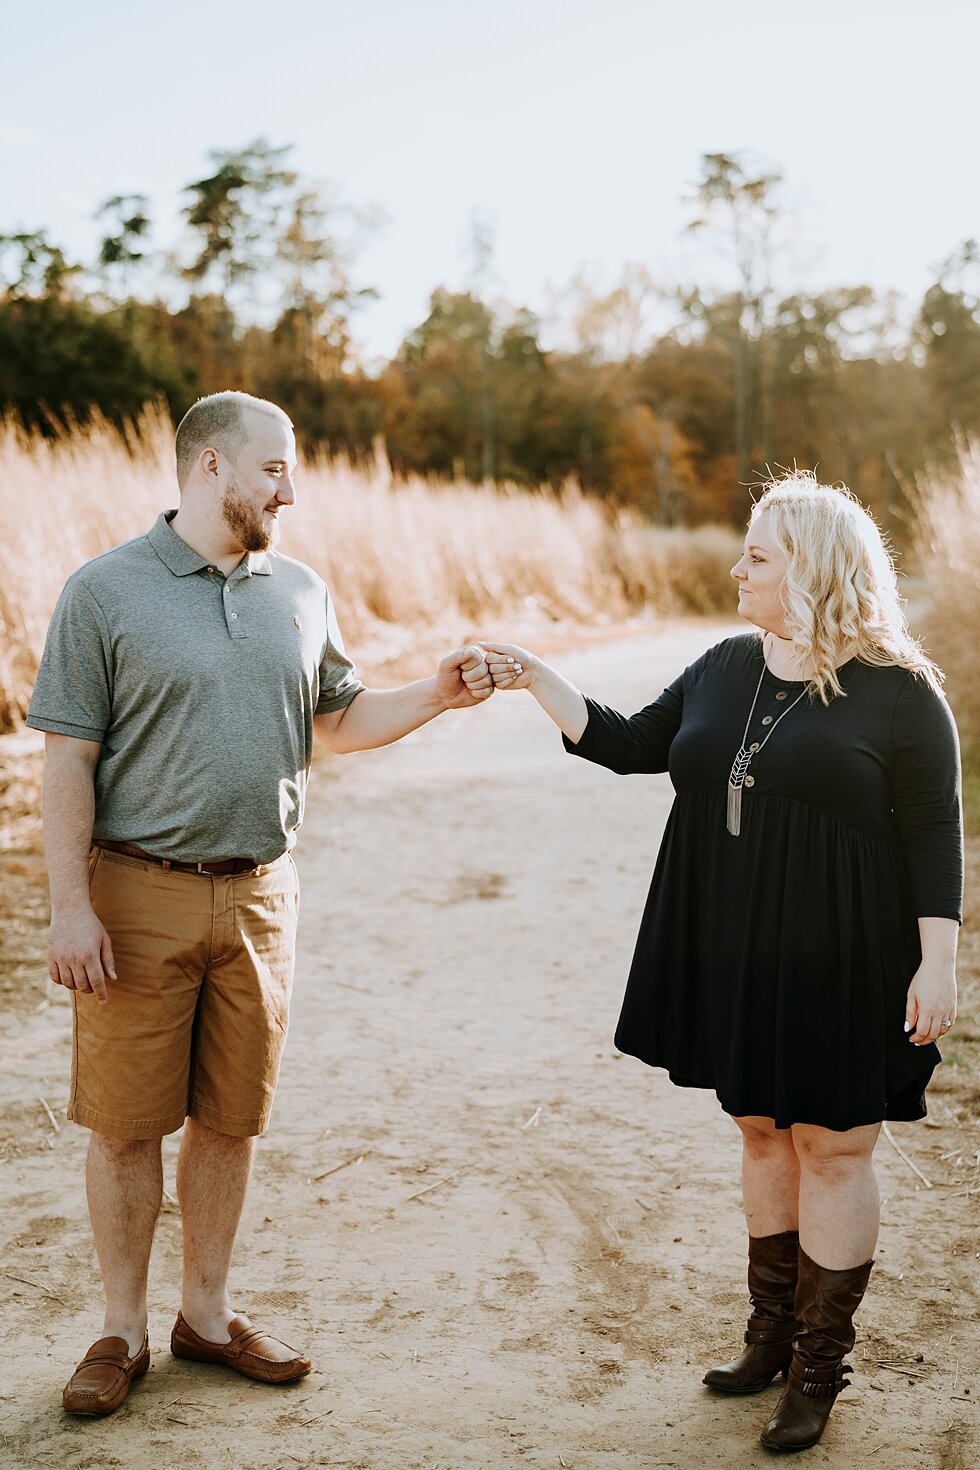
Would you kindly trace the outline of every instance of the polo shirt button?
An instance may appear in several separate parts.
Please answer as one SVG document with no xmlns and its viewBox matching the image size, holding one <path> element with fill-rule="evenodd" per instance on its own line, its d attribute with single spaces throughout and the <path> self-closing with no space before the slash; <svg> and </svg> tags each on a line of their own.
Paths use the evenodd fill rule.
<svg viewBox="0 0 980 1470">
<path fill-rule="evenodd" d="M 788 692 L 781 690 L 776 693 L 775 698 L 780 701 L 786 700 Z"/>
<path fill-rule="evenodd" d="M 230 617 L 233 619 L 237 619 L 238 615 L 237 612 L 231 612 Z"/>
<path fill-rule="evenodd" d="M 769 716 L 765 716 L 762 721 L 763 725 L 767 726 L 773 723 L 773 717 Z"/>
<path fill-rule="evenodd" d="M 745 785 L 750 788 L 754 786 L 755 782 L 755 778 L 750 775 L 745 777 Z"/>
</svg>

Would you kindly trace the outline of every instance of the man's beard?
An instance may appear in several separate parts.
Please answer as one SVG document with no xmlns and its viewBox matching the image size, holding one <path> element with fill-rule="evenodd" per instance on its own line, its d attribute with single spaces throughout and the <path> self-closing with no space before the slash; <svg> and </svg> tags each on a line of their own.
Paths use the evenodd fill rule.
<svg viewBox="0 0 980 1470">
<path fill-rule="evenodd" d="M 239 495 L 235 484 L 229 484 L 223 497 L 221 505 L 223 517 L 241 547 L 248 552 L 263 552 L 268 550 L 275 540 L 278 527 L 274 520 L 269 526 L 263 522 L 261 514 L 249 501 Z"/>
</svg>

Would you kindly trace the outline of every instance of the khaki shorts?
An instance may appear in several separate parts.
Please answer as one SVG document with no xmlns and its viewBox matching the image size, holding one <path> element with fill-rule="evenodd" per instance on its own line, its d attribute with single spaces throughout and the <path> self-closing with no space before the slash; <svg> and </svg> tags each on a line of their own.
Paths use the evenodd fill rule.
<svg viewBox="0 0 980 1470">
<path fill-rule="evenodd" d="M 89 862 L 92 905 L 111 938 L 118 979 L 107 981 L 108 1003 L 101 1006 L 91 994 L 73 992 L 73 1057 L 68 1118 L 100 1133 L 127 1139 L 155 1139 L 180 1128 L 188 1116 L 222 1133 L 244 1137 L 263 1133 L 268 1125 L 286 1035 L 299 901 L 298 875 L 289 854 L 251 873 L 230 877 L 170 871 L 130 856 L 94 849 Z"/>
</svg>

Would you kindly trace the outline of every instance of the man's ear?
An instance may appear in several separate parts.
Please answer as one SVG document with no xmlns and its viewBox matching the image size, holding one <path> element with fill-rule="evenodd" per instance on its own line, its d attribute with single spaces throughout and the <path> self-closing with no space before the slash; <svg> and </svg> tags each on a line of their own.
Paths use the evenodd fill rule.
<svg viewBox="0 0 980 1470">
<path fill-rule="evenodd" d="M 218 452 L 212 448 L 206 448 L 201 453 L 198 460 L 199 466 L 206 479 L 217 479 L 220 461 Z"/>
</svg>

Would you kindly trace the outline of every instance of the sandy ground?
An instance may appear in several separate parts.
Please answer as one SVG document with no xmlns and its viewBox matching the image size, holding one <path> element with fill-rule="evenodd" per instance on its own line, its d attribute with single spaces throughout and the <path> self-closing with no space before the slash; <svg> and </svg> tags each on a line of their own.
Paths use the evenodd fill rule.
<svg viewBox="0 0 980 1470">
<path fill-rule="evenodd" d="M 777 1392 L 728 1401 L 701 1388 L 703 1368 L 736 1352 L 744 1319 L 744 1237 L 739 1204 L 737 1135 L 709 1094 L 673 1089 L 664 1076 L 616 1054 L 611 1040 L 638 919 L 671 795 L 666 778 L 625 781 L 564 757 L 553 728 L 527 695 L 496 696 L 488 708 L 446 717 L 392 749 L 319 765 L 298 855 L 304 890 L 298 974 L 289 1046 L 272 1130 L 262 1142 L 235 1269 L 240 1308 L 314 1355 L 313 1375 L 280 1391 L 170 1358 L 167 1343 L 177 1301 L 180 1227 L 172 1202 L 160 1218 L 150 1288 L 151 1371 L 110 1421 L 70 1420 L 60 1410 L 61 1384 L 100 1326 L 98 1279 L 81 1190 L 85 1133 L 63 1121 L 70 1011 L 61 992 L 15 1004 L 8 1018 L 0 1093 L 4 1204 L 0 1274 L 4 1351 L 0 1388 L 0 1464 L 17 1470 L 333 1466 L 414 1470 L 525 1466 L 596 1470 L 773 1465 L 756 1438 Z M 927 1189 L 884 1139 L 878 1150 L 885 1216 L 873 1286 L 860 1317 L 854 1380 L 807 1465 L 849 1465 L 866 1456 L 877 1470 L 967 1470 L 980 1460 L 977 1231 L 980 1133 L 975 1102 L 937 1084 L 927 1125 L 895 1125 L 894 1134 L 935 1187 Z M 638 707 L 720 633 L 691 626 L 557 659 L 583 688 L 622 707 Z M 176 1139 L 165 1143 L 167 1187 L 172 1195 Z"/>
</svg>

